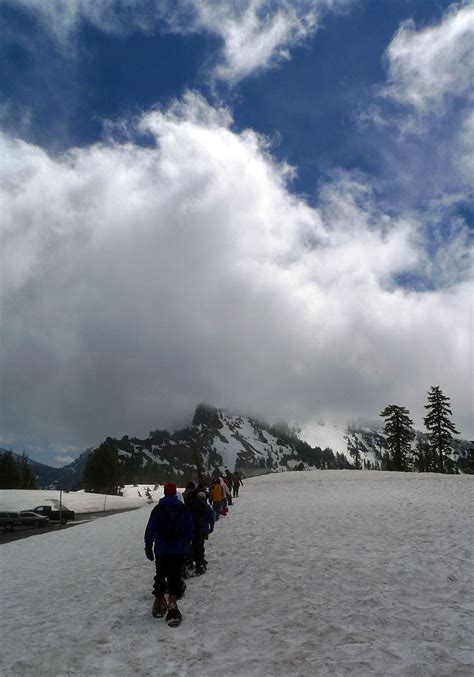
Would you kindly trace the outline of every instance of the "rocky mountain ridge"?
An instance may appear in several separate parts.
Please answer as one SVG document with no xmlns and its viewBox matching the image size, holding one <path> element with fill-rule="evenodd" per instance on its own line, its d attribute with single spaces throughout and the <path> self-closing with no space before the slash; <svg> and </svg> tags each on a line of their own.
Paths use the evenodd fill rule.
<svg viewBox="0 0 474 677">
<path fill-rule="evenodd" d="M 117 449 L 127 483 L 134 482 L 161 483 L 172 479 L 183 485 L 191 479 L 210 477 L 216 472 L 239 471 L 246 477 L 269 472 L 317 469 L 343 469 L 353 467 L 356 456 L 360 457 L 361 467 L 374 470 L 380 467 L 385 444 L 382 427 L 374 425 L 350 426 L 338 435 L 337 449 L 328 447 L 312 446 L 300 438 L 300 432 L 284 423 L 272 424 L 250 417 L 231 413 L 218 408 L 202 404 L 196 408 L 191 425 L 171 433 L 166 430 L 152 430 L 146 438 L 124 436 L 120 439 L 107 438 Z M 58 469 L 31 461 L 42 487 L 52 487 L 73 488 L 80 485 L 87 457 L 94 448 L 84 451 L 73 463 Z M 469 444 L 461 440 L 455 443 L 460 456 L 466 453 Z"/>
</svg>

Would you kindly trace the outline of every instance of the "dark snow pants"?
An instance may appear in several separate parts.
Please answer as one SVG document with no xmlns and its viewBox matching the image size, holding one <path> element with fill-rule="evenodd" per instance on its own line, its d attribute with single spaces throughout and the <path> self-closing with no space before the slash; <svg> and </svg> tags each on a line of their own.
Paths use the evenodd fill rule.
<svg viewBox="0 0 474 677">
<path fill-rule="evenodd" d="M 154 580 L 153 594 L 158 597 L 163 597 L 167 589 L 169 594 L 179 596 L 182 591 L 182 572 L 184 561 L 184 555 L 155 555 L 156 574 Z"/>
<path fill-rule="evenodd" d="M 201 567 L 204 563 L 205 553 L 204 536 L 195 534 L 192 545 L 192 549 L 194 561 L 195 561 L 196 567 Z"/>
<path fill-rule="evenodd" d="M 220 513 L 221 506 L 222 502 L 218 501 L 214 501 L 212 505 L 212 508 L 214 513 L 215 521 L 218 521 Z"/>
</svg>

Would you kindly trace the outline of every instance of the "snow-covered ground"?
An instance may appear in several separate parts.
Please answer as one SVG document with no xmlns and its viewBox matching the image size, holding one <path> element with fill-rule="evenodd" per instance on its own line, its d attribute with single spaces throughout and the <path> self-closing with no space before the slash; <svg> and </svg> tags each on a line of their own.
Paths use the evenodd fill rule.
<svg viewBox="0 0 474 677">
<path fill-rule="evenodd" d="M 453 676 L 474 674 L 472 524 L 473 477 L 345 471 L 269 474 L 246 481 L 228 516 L 219 521 L 206 549 L 210 567 L 205 576 L 189 580 L 186 596 L 180 604 L 185 619 L 179 628 L 169 628 L 163 620 L 151 617 L 153 565 L 143 555 L 143 532 L 152 506 L 106 517 L 63 531 L 56 531 L 0 545 L 1 579 L 0 674 L 30 676 L 88 675 L 97 676 L 267 677 L 277 675 L 302 676 Z"/>
<path fill-rule="evenodd" d="M 123 496 L 114 496 L 95 493 L 87 493 L 83 491 L 73 492 L 62 492 L 61 500 L 64 507 L 77 513 L 86 513 L 137 508 L 141 507 L 148 502 L 145 492 L 149 487 L 153 502 L 158 500 L 164 494 L 162 485 L 155 491 L 153 485 L 128 485 L 123 488 Z M 41 505 L 59 506 L 60 498 L 60 492 L 56 490 L 0 490 L 0 511 L 5 510 L 19 511 L 31 509 Z"/>
<path fill-rule="evenodd" d="M 328 447 L 332 449 L 334 453 L 338 452 L 347 455 L 347 450 L 346 427 L 341 425 L 320 423 L 315 423 L 302 429 L 301 437 L 313 446 L 318 446 L 322 449 Z"/>
</svg>

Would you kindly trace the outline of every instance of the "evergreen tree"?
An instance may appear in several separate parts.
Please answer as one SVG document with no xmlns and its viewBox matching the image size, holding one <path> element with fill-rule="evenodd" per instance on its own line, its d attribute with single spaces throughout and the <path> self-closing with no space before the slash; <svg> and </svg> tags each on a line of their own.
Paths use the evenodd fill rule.
<svg viewBox="0 0 474 677">
<path fill-rule="evenodd" d="M 431 449 L 437 455 L 437 468 L 440 473 L 446 472 L 450 470 L 454 471 L 454 465 L 449 456 L 452 446 L 453 434 L 459 434 L 454 425 L 449 418 L 452 414 L 450 404 L 450 398 L 444 395 L 439 386 L 433 386 L 428 393 L 428 404 L 424 406 L 428 413 L 424 419 L 425 425 L 428 431 Z"/>
<path fill-rule="evenodd" d="M 413 428 L 413 422 L 409 416 L 409 412 L 406 408 L 395 405 L 389 405 L 380 414 L 385 420 L 384 432 L 386 440 L 386 445 L 389 455 L 389 467 L 385 469 L 396 471 L 405 471 L 409 470 L 411 451 L 411 443 L 415 436 Z"/>
<path fill-rule="evenodd" d="M 354 469 L 358 470 L 362 469 L 361 455 L 360 450 L 357 446 L 350 451 L 350 454 L 354 460 Z"/>
<path fill-rule="evenodd" d="M 389 471 L 393 470 L 391 458 L 389 452 L 385 450 L 382 455 L 381 465 L 381 469 L 385 471 Z"/>
<path fill-rule="evenodd" d="M 0 453 L 0 489 L 16 489 L 21 487 L 21 477 L 19 468 L 12 451 L 12 450 Z"/>
<path fill-rule="evenodd" d="M 425 450 L 426 460 L 426 472 L 436 472 L 438 465 L 437 456 L 436 449 L 435 451 L 427 441 Z"/>
<path fill-rule="evenodd" d="M 419 472 L 427 472 L 431 470 L 432 460 L 432 456 L 429 443 L 421 437 L 418 437 L 415 448 L 415 452 L 414 465 L 415 469 Z"/>
<path fill-rule="evenodd" d="M 28 458 L 24 452 L 21 457 L 17 462 L 17 465 L 20 477 L 20 488 L 25 489 L 37 489 L 38 487 L 36 477 L 34 474 Z"/>
<path fill-rule="evenodd" d="M 337 469 L 336 459 L 333 452 L 331 448 L 327 447 L 322 451 L 323 463 L 323 468 L 328 469 Z"/>
<path fill-rule="evenodd" d="M 335 458 L 336 456 L 336 464 L 338 469 L 347 469 L 352 467 L 351 465 L 344 454 L 336 451 Z"/>
<path fill-rule="evenodd" d="M 87 490 L 103 493 L 108 493 L 115 494 L 118 488 L 122 483 L 122 468 L 118 456 L 117 448 L 109 438 L 88 456 L 84 470 L 84 484 Z"/>
</svg>

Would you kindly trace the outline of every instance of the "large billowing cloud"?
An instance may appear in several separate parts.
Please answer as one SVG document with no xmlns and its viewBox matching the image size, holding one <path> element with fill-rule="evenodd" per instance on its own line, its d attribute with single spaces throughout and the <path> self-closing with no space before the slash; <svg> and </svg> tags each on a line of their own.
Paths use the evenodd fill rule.
<svg viewBox="0 0 474 677">
<path fill-rule="evenodd" d="M 129 143 L 109 142 L 71 151 L 59 157 L 48 156 L 41 148 L 2 136 L 0 152 L 2 223 L 1 436 L 5 439 L 43 439 L 82 448 L 109 435 L 142 434 L 154 427 L 183 423 L 197 402 L 203 400 L 267 416 L 305 422 L 376 416 L 383 406 L 393 402 L 408 406 L 420 425 L 427 388 L 438 383 L 452 398 L 456 424 L 464 434 L 472 434 L 468 369 L 472 361 L 469 269 L 453 249 L 450 264 L 459 274 L 434 290 L 419 293 L 396 285 L 399 274 L 430 274 L 423 224 L 409 215 L 394 217 L 382 212 L 365 177 L 339 173 L 322 192 L 318 211 L 290 193 L 291 168 L 275 163 L 264 140 L 251 131 L 233 132 L 229 112 L 212 108 L 195 93 L 166 110 L 150 112 L 131 127 Z M 153 136 L 153 146 L 138 145 L 141 133 Z"/>
<path fill-rule="evenodd" d="M 472 51 L 474 40 L 474 2 L 452 4 L 440 22 L 418 30 L 411 19 L 402 24 L 387 49 L 387 56 L 389 68 L 389 84 L 385 93 L 401 102 L 408 104 L 421 112 L 444 105 L 446 97 L 472 97 L 473 57 Z"/>
<path fill-rule="evenodd" d="M 47 0 L 0 0 L 4 3 L 22 7 L 34 13 L 53 34 L 71 51 L 70 37 L 83 19 L 104 32 L 122 34 L 137 30 L 147 32 L 166 31 L 179 34 L 208 33 L 215 35 L 222 40 L 222 46 L 213 75 L 233 83 L 249 75 L 268 68 L 290 56 L 290 50 L 315 33 L 323 16 L 328 12 L 347 11 L 356 0 L 247 0 L 214 2 L 210 0 Z"/>
</svg>

